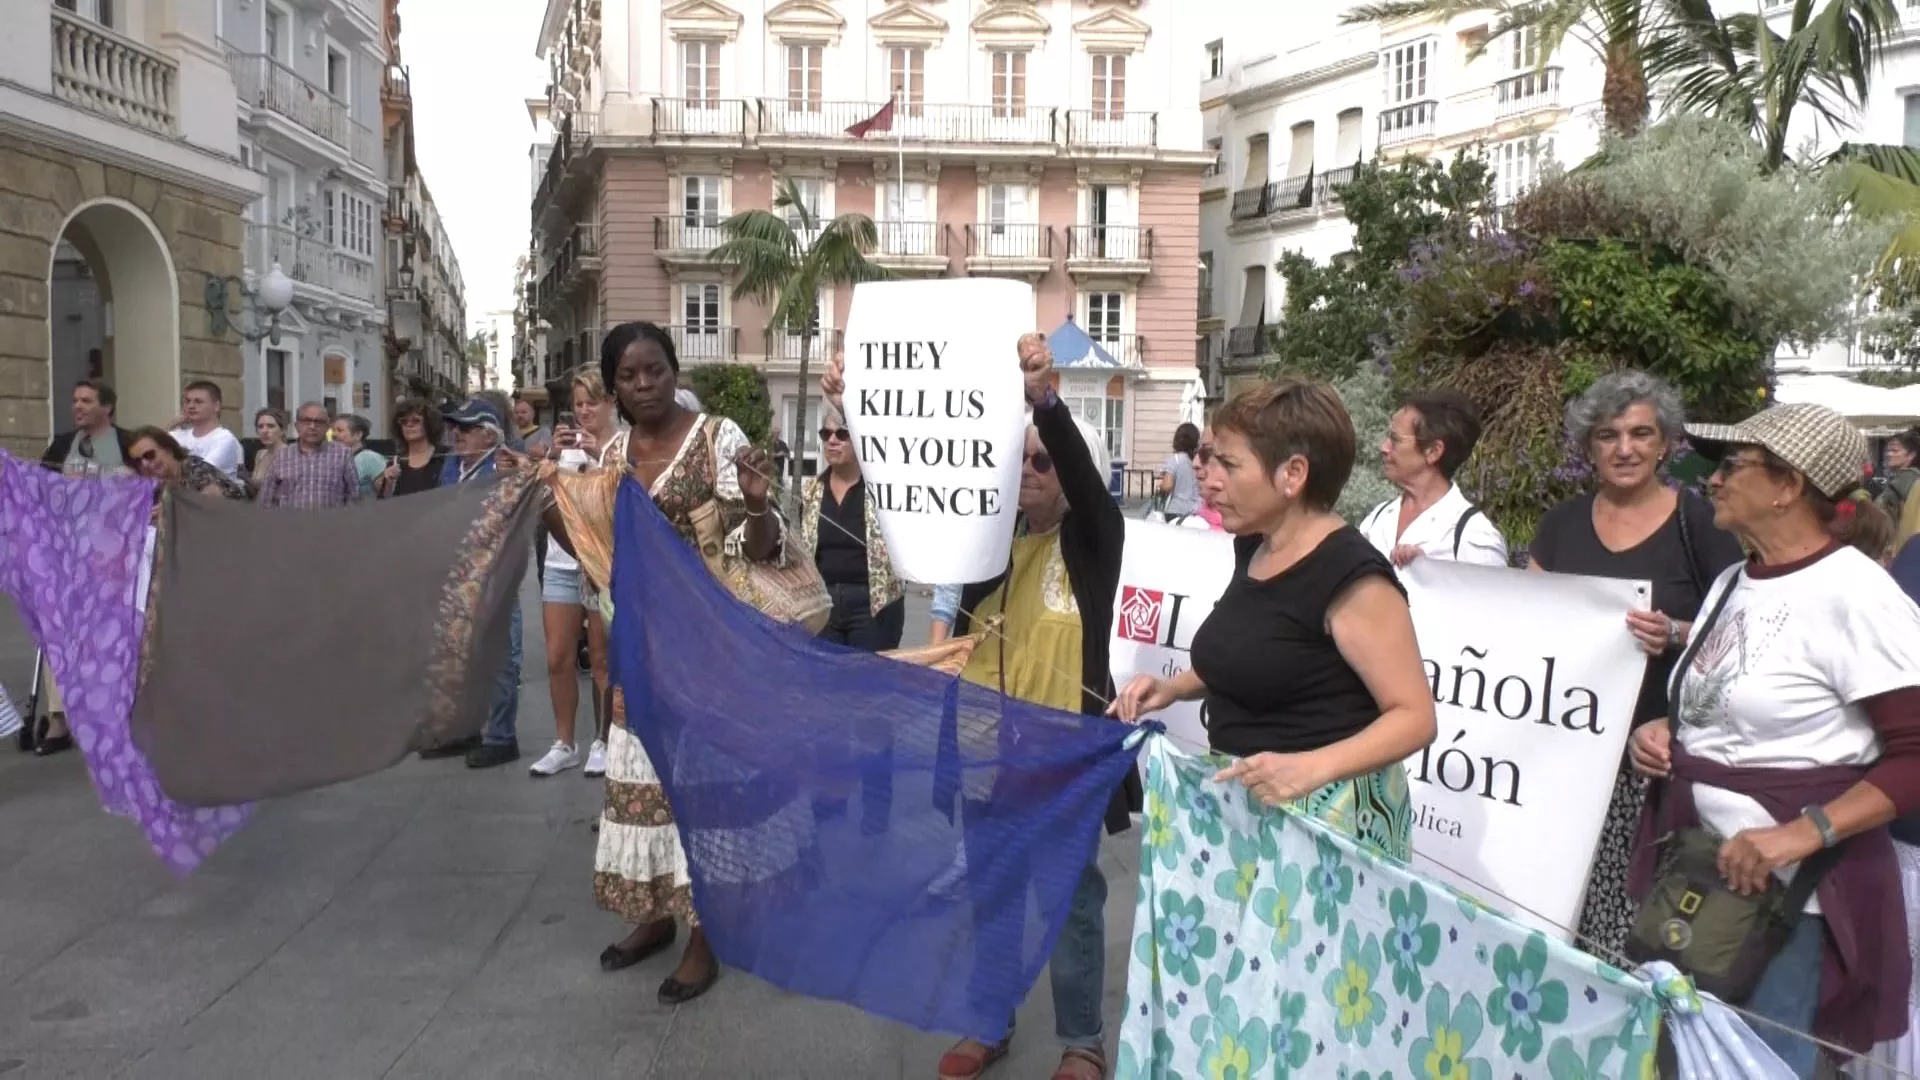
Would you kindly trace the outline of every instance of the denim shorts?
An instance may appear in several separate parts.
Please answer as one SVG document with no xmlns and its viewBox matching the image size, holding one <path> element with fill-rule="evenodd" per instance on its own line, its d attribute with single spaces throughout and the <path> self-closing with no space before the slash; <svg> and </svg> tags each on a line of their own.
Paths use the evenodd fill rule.
<svg viewBox="0 0 1920 1080">
<path fill-rule="evenodd" d="M 565 568 L 548 566 L 542 584 L 542 600 L 546 604 L 579 605 L 583 603 L 581 571 L 577 568 Z"/>
</svg>

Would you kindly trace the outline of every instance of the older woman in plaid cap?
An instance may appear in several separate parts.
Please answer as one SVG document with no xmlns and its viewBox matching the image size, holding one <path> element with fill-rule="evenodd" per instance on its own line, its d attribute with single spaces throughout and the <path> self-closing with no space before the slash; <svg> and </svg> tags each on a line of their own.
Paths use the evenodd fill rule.
<svg viewBox="0 0 1920 1080">
<path fill-rule="evenodd" d="M 1636 730 L 1630 749 L 1636 769 L 1663 780 L 1643 819 L 1633 886 L 1641 890 L 1652 877 L 1656 838 L 1679 828 L 1702 827 L 1723 838 L 1716 863 L 1731 890 L 1749 895 L 1790 877 L 1815 853 L 1839 848 L 1790 935 L 1742 1005 L 1770 1021 L 1758 1033 L 1801 1078 L 1814 1076 L 1819 1050 L 1801 1031 L 1861 1052 L 1907 1030 L 1911 967 L 1899 872 L 1886 824 L 1920 806 L 1920 611 L 1873 559 L 1831 537 L 1829 526 L 1867 473 L 1866 438 L 1839 414 L 1820 405 L 1778 405 L 1736 425 L 1688 424 L 1695 447 L 1720 461 L 1711 483 L 1716 524 L 1738 535 L 1751 557 L 1719 575 L 1672 680 L 1671 717 Z"/>
</svg>

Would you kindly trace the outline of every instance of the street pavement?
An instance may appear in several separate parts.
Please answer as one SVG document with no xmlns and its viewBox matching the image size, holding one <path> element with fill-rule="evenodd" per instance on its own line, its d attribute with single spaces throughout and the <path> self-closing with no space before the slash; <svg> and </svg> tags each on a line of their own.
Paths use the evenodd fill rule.
<svg viewBox="0 0 1920 1080">
<path fill-rule="evenodd" d="M 262 806 L 247 827 L 192 876 L 176 881 L 151 854 L 134 825 L 102 811 L 77 753 L 42 760 L 0 748 L 0 753 L 0 1080 L 398 1078 L 770 1078 L 932 1078 L 950 1036 L 920 1034 L 847 1008 L 792 996 L 746 975 L 729 971 L 706 997 L 678 1009 L 659 1006 L 654 992 L 677 961 L 678 948 L 622 973 L 601 973 L 596 956 L 625 930 L 594 904 L 589 884 L 602 786 L 575 773 L 534 781 L 525 769 L 554 738 L 535 583 L 524 589 L 527 665 L 520 707 L 521 763 L 478 772 L 457 761 L 407 761 L 381 775 Z M 1110 1053 L 1121 1015 L 1137 868 L 1137 833 L 1107 840 L 1101 856 L 1110 884 L 1106 1009 Z M 1049 1077 L 1058 1059 L 1045 974 L 1020 1014 L 1015 1049 L 990 1075 L 1015 1080 Z M 24 705 L 33 648 L 4 598 L 0 598 L 0 678 Z M 924 642 L 927 600 L 910 597 L 908 644 Z"/>
</svg>

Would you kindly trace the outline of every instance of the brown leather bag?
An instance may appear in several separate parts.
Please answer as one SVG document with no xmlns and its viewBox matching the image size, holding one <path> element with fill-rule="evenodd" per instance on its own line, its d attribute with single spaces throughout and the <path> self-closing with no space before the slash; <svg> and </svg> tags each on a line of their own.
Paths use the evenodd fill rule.
<svg viewBox="0 0 1920 1080">
<path fill-rule="evenodd" d="M 690 515 L 700 556 L 713 574 L 739 599 L 779 622 L 802 624 L 815 634 L 826 625 L 832 609 L 832 598 L 813 560 L 804 553 L 789 553 L 785 566 L 760 562 L 725 553 L 725 527 L 720 505 L 716 498 L 693 509 Z M 715 436 L 717 422 L 708 417 L 705 435 L 710 461 L 717 475 L 720 465 Z"/>
</svg>

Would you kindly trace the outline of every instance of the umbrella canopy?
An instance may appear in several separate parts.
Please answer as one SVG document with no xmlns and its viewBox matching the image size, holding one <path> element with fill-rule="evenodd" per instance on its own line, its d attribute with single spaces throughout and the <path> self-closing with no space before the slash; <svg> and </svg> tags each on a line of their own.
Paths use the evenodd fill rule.
<svg viewBox="0 0 1920 1080">
<path fill-rule="evenodd" d="M 1046 338 L 1057 369 L 1121 369 L 1125 366 L 1091 338 L 1069 318 Z"/>
<path fill-rule="evenodd" d="M 1776 404 L 1812 403 L 1831 408 L 1859 427 L 1871 429 L 1904 427 L 1920 418 L 1920 394 L 1913 386 L 1897 390 L 1870 386 L 1837 376 L 1813 375 L 1781 381 L 1774 398 Z"/>
</svg>

